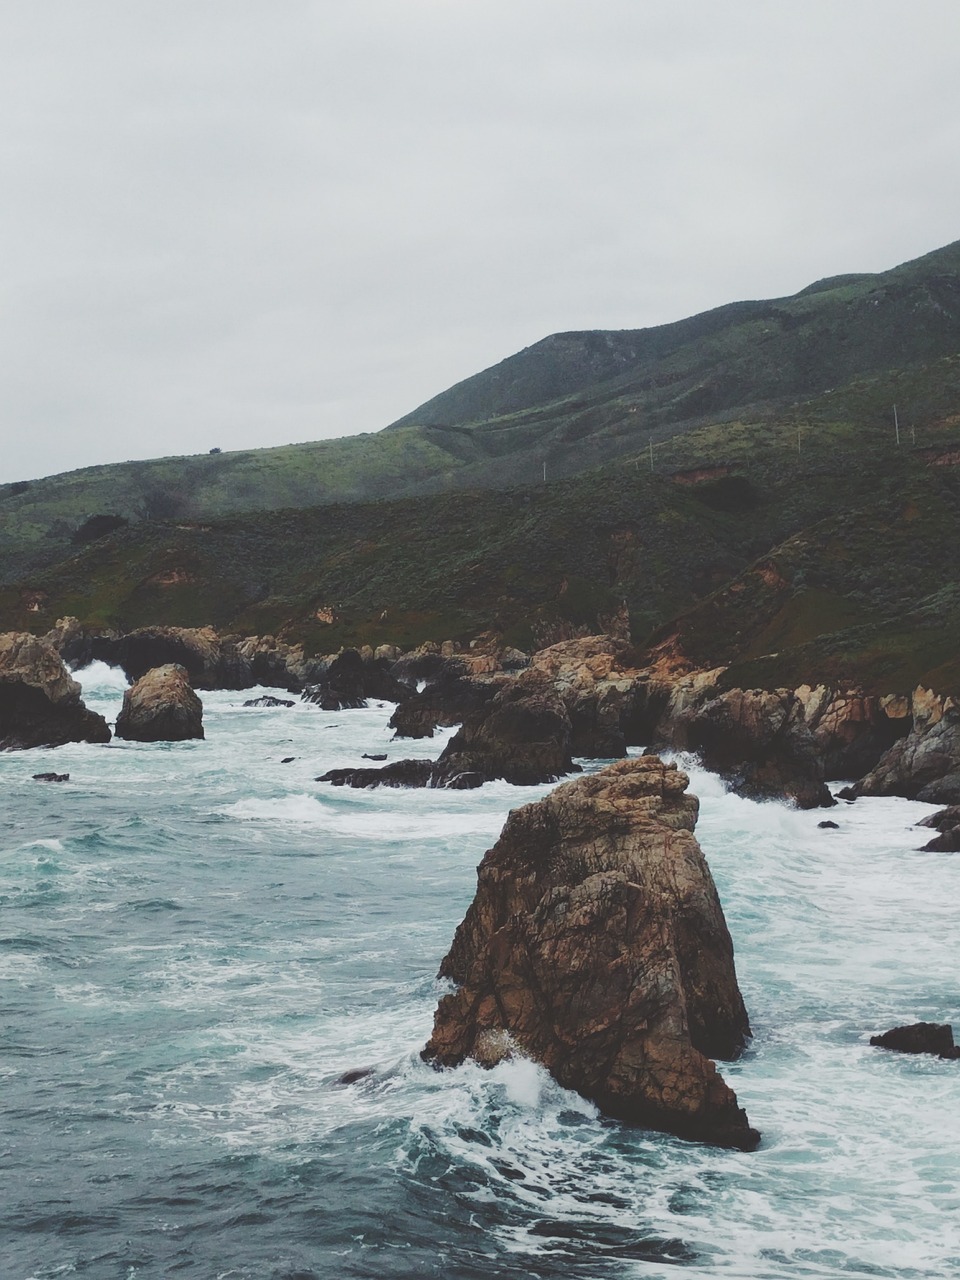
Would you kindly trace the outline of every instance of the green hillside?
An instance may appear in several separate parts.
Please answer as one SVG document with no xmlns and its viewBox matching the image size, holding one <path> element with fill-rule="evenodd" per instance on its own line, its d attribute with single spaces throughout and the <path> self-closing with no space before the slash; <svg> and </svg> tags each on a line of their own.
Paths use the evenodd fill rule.
<svg viewBox="0 0 960 1280">
<path fill-rule="evenodd" d="M 47 630 L 60 615 L 74 614 L 90 625 L 126 629 L 151 623 L 202 625 L 302 640 L 312 652 L 330 652 L 345 644 L 465 639 L 492 628 L 520 646 L 549 642 L 573 628 L 604 630 L 625 600 L 638 648 L 667 640 L 698 665 L 732 663 L 738 679 L 752 687 L 819 677 L 863 682 L 884 692 L 924 681 L 960 690 L 960 577 L 960 414 L 948 414 L 927 425 L 915 445 L 906 425 L 900 447 L 881 410 L 891 396 L 931 385 L 954 386 L 960 363 L 956 357 L 913 375 L 886 375 L 797 406 L 787 415 L 703 426 L 657 446 L 651 472 L 648 453 L 545 485 L 238 515 L 217 520 L 149 522 L 116 530 L 60 563 L 0 591 L 0 626 Z M 851 424 L 850 407 L 877 404 L 877 423 Z"/>
<path fill-rule="evenodd" d="M 938 447 L 943 423 L 960 410 L 960 370 L 952 359 L 960 349 L 960 242 L 886 273 L 823 280 L 789 299 L 734 304 L 673 324 L 646 330 L 557 334 L 445 392 L 381 433 L 303 445 L 103 466 L 0 487 L 0 582 L 10 584 L 41 572 L 71 554 L 102 529 L 98 515 L 129 522 L 202 522 L 235 513 L 302 508 L 533 484 L 547 471 L 549 481 L 575 476 L 618 459 L 634 459 L 653 443 L 656 469 L 663 471 L 698 465 L 698 451 L 679 448 L 680 439 L 709 425 L 719 433 L 711 454 L 739 455 L 745 447 L 786 459 L 790 432 L 798 428 L 822 431 L 826 449 L 835 430 L 882 434 L 889 432 L 894 401 L 920 447 Z M 767 428 L 742 441 L 740 423 Z"/>
</svg>

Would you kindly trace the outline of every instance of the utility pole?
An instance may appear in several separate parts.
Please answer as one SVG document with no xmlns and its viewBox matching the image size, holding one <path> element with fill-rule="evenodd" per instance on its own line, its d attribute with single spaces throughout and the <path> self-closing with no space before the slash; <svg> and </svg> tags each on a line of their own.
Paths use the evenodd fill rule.
<svg viewBox="0 0 960 1280">
<path fill-rule="evenodd" d="M 898 416 L 896 403 L 893 407 L 894 420 L 895 424 L 896 442 L 898 448 L 900 445 L 900 437 Z"/>
</svg>

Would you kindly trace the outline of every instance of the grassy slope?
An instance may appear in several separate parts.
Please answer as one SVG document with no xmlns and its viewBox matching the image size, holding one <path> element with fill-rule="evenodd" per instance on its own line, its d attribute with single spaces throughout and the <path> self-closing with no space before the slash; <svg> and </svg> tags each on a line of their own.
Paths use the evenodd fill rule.
<svg viewBox="0 0 960 1280">
<path fill-rule="evenodd" d="M 734 304 L 672 325 L 637 331 L 555 335 L 439 396 L 392 428 L 377 434 L 274 449 L 156 460 L 87 469 L 0 490 L 0 582 L 11 583 L 58 561 L 71 550 L 71 535 L 93 513 L 114 513 L 132 520 L 206 520 L 231 513 L 441 493 L 457 488 L 504 487 L 538 479 L 545 461 L 550 479 L 576 475 L 612 460 L 638 455 L 653 437 L 659 468 L 679 467 L 694 456 L 679 438 L 710 422 L 722 426 L 721 452 L 754 447 L 781 454 L 800 421 L 825 432 L 830 423 L 882 431 L 895 398 L 925 440 L 934 425 L 960 405 L 960 370 L 948 359 L 960 349 L 960 242 L 884 274 L 824 281 L 789 300 Z M 737 438 L 738 421 L 768 424 L 769 440 Z"/>
<path fill-rule="evenodd" d="M 699 663 L 733 662 L 737 680 L 755 686 L 814 678 L 857 679 L 879 689 L 907 688 L 922 679 L 960 690 L 959 652 L 960 478 L 953 466 L 931 466 L 932 458 L 960 457 L 960 420 L 950 413 L 925 426 L 922 441 L 897 448 L 887 424 L 861 425 L 895 390 L 908 391 L 905 375 L 892 375 L 800 405 L 786 418 L 712 424 L 670 441 L 655 453 L 656 470 L 620 463 L 544 486 L 244 515 L 215 521 L 150 524 L 114 533 L 19 587 L 0 590 L 0 625 L 47 629 L 57 617 L 70 612 L 93 624 L 125 627 L 162 622 L 284 634 L 322 652 L 350 643 L 467 637 L 492 627 L 524 646 L 560 619 L 594 629 L 626 598 L 640 644 L 680 614 L 681 647 Z M 950 386 L 959 361 L 938 365 L 936 385 Z M 333 606 L 337 621 L 319 622 L 317 610 Z M 703 473 L 696 483 L 677 483 L 695 468 Z M 796 422 L 804 423 L 797 457 Z"/>
</svg>

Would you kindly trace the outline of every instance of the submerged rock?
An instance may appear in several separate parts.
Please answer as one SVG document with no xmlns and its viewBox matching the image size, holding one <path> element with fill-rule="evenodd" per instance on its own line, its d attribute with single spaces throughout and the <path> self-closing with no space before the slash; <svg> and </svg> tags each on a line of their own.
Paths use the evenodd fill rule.
<svg viewBox="0 0 960 1280">
<path fill-rule="evenodd" d="M 686 793 L 687 775 L 653 757 L 617 762 L 599 773 L 560 786 L 542 801 L 511 812 L 499 840 L 479 864 L 477 893 L 439 971 L 458 986 L 440 1001 L 424 1058 L 440 1066 L 455 1066 L 470 1058 L 488 1066 L 516 1051 L 543 1063 L 563 1086 L 577 1090 L 613 1117 L 695 1139 L 751 1150 L 760 1141 L 710 1057 L 736 1057 L 751 1034 L 736 978 L 732 945 L 712 877 L 693 833 L 699 802 Z"/>
<path fill-rule="evenodd" d="M 70 777 L 70 773 L 43 772 L 32 775 L 32 780 L 46 782 L 59 783 L 69 781 Z"/>
<path fill-rule="evenodd" d="M 289 708 L 295 705 L 293 700 L 278 698 L 272 695 L 263 695 L 258 698 L 247 700 L 243 703 L 243 707 L 268 708 L 275 708 L 280 707 Z"/>
<path fill-rule="evenodd" d="M 930 1054 L 946 1059 L 960 1059 L 960 1047 L 955 1046 L 951 1024 L 921 1023 L 896 1027 L 879 1035 L 871 1036 L 870 1045 L 908 1054 Z"/>
<path fill-rule="evenodd" d="M 57 746 L 72 742 L 106 743 L 112 734 L 103 717 L 87 709 L 81 699 L 81 687 L 69 674 L 59 654 L 50 644 L 28 633 L 11 632 L 0 635 L 0 751 Z"/>
<path fill-rule="evenodd" d="M 176 664 L 168 664 L 149 671 L 125 692 L 121 711 L 116 724 L 117 738 L 142 742 L 175 741 L 203 738 L 202 702 L 190 685 L 187 670 Z"/>
</svg>

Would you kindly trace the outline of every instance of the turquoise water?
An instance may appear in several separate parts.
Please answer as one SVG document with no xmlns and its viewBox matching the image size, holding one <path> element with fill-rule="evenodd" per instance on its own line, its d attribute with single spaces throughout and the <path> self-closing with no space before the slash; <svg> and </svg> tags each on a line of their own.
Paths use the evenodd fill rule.
<svg viewBox="0 0 960 1280">
<path fill-rule="evenodd" d="M 960 856 L 915 852 L 924 835 L 911 825 L 931 808 L 899 800 L 865 800 L 832 812 L 840 831 L 817 830 L 822 815 L 741 801 L 694 769 L 702 810 L 698 834 L 715 873 L 737 949 L 739 975 L 756 1034 L 750 1054 L 723 1070 L 765 1141 L 755 1154 L 720 1151 L 610 1124 L 528 1062 L 436 1073 L 418 1061 L 439 992 L 433 976 L 474 890 L 476 862 L 497 836 L 508 809 L 548 791 L 495 784 L 473 792 L 353 792 L 312 782 L 326 767 L 360 762 L 361 752 L 436 755 L 439 742 L 390 743 L 387 707 L 328 714 L 315 708 L 243 709 L 257 691 L 205 694 L 205 743 L 68 747 L 0 756 L 0 982 L 2 986 L 0 1272 L 4 1280 L 65 1276 L 141 1278 L 472 1277 L 938 1277 L 960 1275 L 960 1065 L 870 1050 L 869 1034 L 906 1020 L 960 1020 L 957 951 Z M 81 674 L 89 704 L 114 718 L 124 683 L 99 665 Z M 36 784 L 30 775 L 49 768 L 72 774 L 68 784 Z M 352 1086 L 337 1083 L 343 1072 L 370 1066 L 372 1074 Z"/>
</svg>

